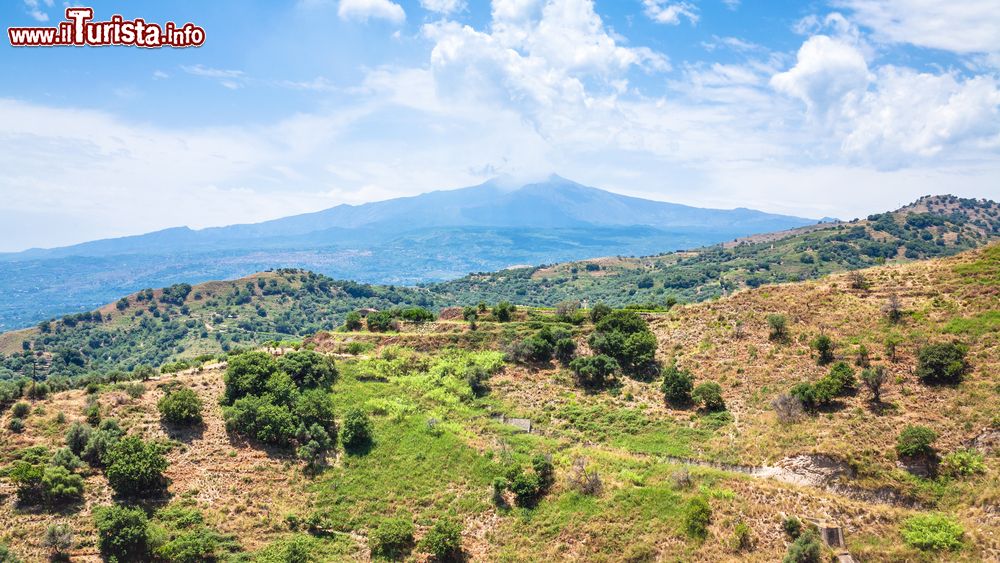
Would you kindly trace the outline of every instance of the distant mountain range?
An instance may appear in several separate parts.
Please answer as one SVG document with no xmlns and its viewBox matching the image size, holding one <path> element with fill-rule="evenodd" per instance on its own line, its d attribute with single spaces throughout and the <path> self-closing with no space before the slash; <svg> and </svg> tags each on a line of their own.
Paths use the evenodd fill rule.
<svg viewBox="0 0 1000 563">
<path fill-rule="evenodd" d="M 816 220 L 773 214 L 742 208 L 731 210 L 705 209 L 620 195 L 553 176 L 546 181 L 510 188 L 495 180 L 476 186 L 354 206 L 341 205 L 322 211 L 259 223 L 193 230 L 184 226 L 136 236 L 100 240 L 66 247 L 0 254 L 0 331 L 25 326 L 56 315 L 89 310 L 120 295 L 147 287 L 160 287 L 173 283 L 235 278 L 270 268 L 291 267 L 306 268 L 329 276 L 373 283 L 412 284 L 450 279 L 476 271 L 491 271 L 517 264 L 549 263 L 606 255 L 643 255 L 718 243 L 753 234 L 784 230 L 816 223 Z"/>
</svg>

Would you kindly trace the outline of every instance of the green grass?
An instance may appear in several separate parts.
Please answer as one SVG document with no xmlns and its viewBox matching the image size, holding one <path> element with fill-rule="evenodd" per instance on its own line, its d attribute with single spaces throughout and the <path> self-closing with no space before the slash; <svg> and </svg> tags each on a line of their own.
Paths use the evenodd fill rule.
<svg viewBox="0 0 1000 563">
<path fill-rule="evenodd" d="M 955 318 L 949 321 L 942 330 L 946 333 L 971 335 L 978 338 L 986 334 L 1000 332 L 1000 311 L 993 310 L 982 313 L 973 317 Z"/>
</svg>

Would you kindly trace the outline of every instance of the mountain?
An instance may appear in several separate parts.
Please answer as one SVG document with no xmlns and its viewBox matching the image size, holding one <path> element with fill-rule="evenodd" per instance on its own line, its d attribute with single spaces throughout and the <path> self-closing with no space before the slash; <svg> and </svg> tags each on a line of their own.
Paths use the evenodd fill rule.
<svg viewBox="0 0 1000 563">
<path fill-rule="evenodd" d="M 67 247 L 0 254 L 0 330 L 28 326 L 51 316 L 89 310 L 128 292 L 175 283 L 237 278 L 270 268 L 303 268 L 334 277 L 374 283 L 411 285 L 457 278 L 470 272 L 495 270 L 519 264 L 551 263 L 602 255 L 645 255 L 670 249 L 699 247 L 744 236 L 814 224 L 813 220 L 742 209 L 727 210 L 705 209 L 623 196 L 553 176 L 545 181 L 511 188 L 499 179 L 476 186 L 353 206 L 344 204 L 322 211 L 263 222 L 197 230 L 179 227 L 142 235 L 94 241 Z"/>
<path fill-rule="evenodd" d="M 68 375 L 154 365 L 276 340 L 295 339 L 342 324 L 349 310 L 371 307 L 379 309 L 418 306 L 434 309 L 507 300 L 520 305 L 553 306 L 564 301 L 604 302 L 616 306 L 637 305 L 650 310 L 666 308 L 672 301 L 705 301 L 746 288 L 820 278 L 824 275 L 878 265 L 953 255 L 1000 240 L 1000 206 L 990 201 L 940 196 L 924 198 L 894 212 L 877 214 L 856 222 L 812 225 L 685 251 L 634 258 L 608 257 L 475 274 L 454 280 L 417 287 L 381 286 L 339 281 L 311 272 L 281 269 L 253 274 L 237 280 L 202 283 L 191 287 L 179 279 L 177 287 L 135 292 L 114 303 L 115 296 L 94 311 L 70 315 L 38 327 L 0 334 L 0 373 L 43 376 L 50 372 Z M 411 235 L 399 247 L 413 249 L 454 246 L 471 257 L 500 244 L 480 232 L 458 229 L 454 232 L 438 231 L 434 237 Z M 548 239 L 539 237 L 511 239 L 514 244 L 547 248 Z M 115 258 L 81 259 L 107 263 Z"/>
</svg>

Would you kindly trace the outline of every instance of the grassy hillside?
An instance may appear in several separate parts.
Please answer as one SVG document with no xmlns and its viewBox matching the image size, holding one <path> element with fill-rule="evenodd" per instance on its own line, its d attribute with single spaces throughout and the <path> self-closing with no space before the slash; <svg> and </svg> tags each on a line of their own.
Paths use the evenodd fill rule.
<svg viewBox="0 0 1000 563">
<path fill-rule="evenodd" d="M 713 247 L 637 258 L 611 257 L 537 267 L 512 269 L 494 273 L 477 274 L 431 287 L 444 303 L 462 304 L 508 300 L 519 304 L 549 306 L 568 300 L 600 301 L 617 306 L 633 303 L 665 304 L 668 300 L 700 301 L 717 297 L 741 288 L 812 279 L 834 272 L 955 254 L 1000 238 L 1000 205 L 992 201 L 937 196 L 924 198 L 895 212 L 876 215 L 848 223 L 835 223 L 752 237 Z"/>
<path fill-rule="evenodd" d="M 170 361 L 216 355 L 237 347 L 256 346 L 268 341 L 294 339 L 338 326 L 348 312 L 365 307 L 384 309 L 403 304 L 432 306 L 433 301 L 427 290 L 374 286 L 333 280 L 324 276 L 299 270 L 279 269 L 231 281 L 210 282 L 193 286 L 180 284 L 157 290 L 149 289 L 130 295 L 90 313 L 74 314 L 42 323 L 38 327 L 0 335 L 0 374 L 42 377 L 49 375 L 68 376 L 113 370 L 131 371 L 138 365 L 159 366 Z"/>
<path fill-rule="evenodd" d="M 373 541 L 391 517 L 413 522 L 412 540 L 402 542 L 400 558 L 428 559 L 430 529 L 443 520 L 458 522 L 463 556 L 480 561 L 577 560 L 581 561 L 726 560 L 776 561 L 788 551 L 791 540 L 782 528 L 786 515 L 842 528 L 847 551 L 861 561 L 980 561 L 1000 558 L 998 526 L 1000 424 L 994 407 L 999 393 L 1000 245 L 949 258 L 880 267 L 811 281 L 739 291 L 731 297 L 644 315 L 657 338 L 656 361 L 691 371 L 695 383 L 719 382 L 725 407 L 717 411 L 665 402 L 659 374 L 617 375 L 607 386 L 581 388 L 572 371 L 553 361 L 530 360 L 519 345 L 543 331 L 564 331 L 577 344 L 577 355 L 590 355 L 596 325 L 573 314 L 560 317 L 550 310 L 519 309 L 507 323 L 488 310 L 479 314 L 474 327 L 450 310 L 443 319 L 390 332 L 320 332 L 305 345 L 335 357 L 340 375 L 329 391 L 342 435 L 348 410 L 360 406 L 373 420 L 373 442 L 359 450 L 338 446 L 325 469 L 308 473 L 293 449 L 265 446 L 223 427 L 221 408 L 223 366 L 210 365 L 144 382 L 92 387 L 102 418 L 118 420 L 126 432 L 162 444 L 169 462 L 167 492 L 141 503 L 159 537 L 192 539 L 176 522 L 178 509 L 201 512 L 200 538 L 215 532 L 214 554 L 225 560 L 285 561 L 300 548 L 317 561 L 368 559 Z M 43 542 L 47 525 L 68 521 L 76 533 L 69 552 L 78 560 L 96 560 L 98 549 L 92 514 L 98 506 L 129 501 L 112 497 L 104 469 L 83 467 L 85 500 L 63 508 L 16 504 L 11 481 L 4 479 L 0 538 L 22 557 L 36 561 L 49 553 Z M 0 472 L 7 474 L 17 458 L 45 458 L 35 447 L 58 448 L 70 423 L 84 420 L 87 391 L 71 390 L 30 401 L 22 433 L 7 431 L 13 414 L 5 413 L 0 438 Z M 798 382 L 822 380 L 839 360 L 861 375 L 856 363 L 863 344 L 871 370 L 880 365 L 889 372 L 879 403 L 863 385 L 782 423 L 771 402 Z M 931 344 L 957 342 L 967 347 L 968 368 L 959 384 L 927 384 L 920 379 L 918 352 Z M 204 401 L 204 425 L 184 430 L 161 423 L 155 405 L 170 384 L 191 387 Z M 909 424 L 925 425 L 939 435 L 932 445 L 940 462 L 936 474 L 920 477 L 920 468 L 895 451 L 897 435 Z M 494 483 L 518 466 L 531 478 L 533 458 L 548 455 L 555 469 L 551 484 L 531 503 L 520 503 L 508 487 L 494 493 Z M 921 547 L 921 519 L 945 513 L 963 531 L 954 550 Z M 832 339 L 833 364 L 821 366 L 813 343 L 821 333 Z M 786 333 L 773 339 L 768 315 L 784 316 Z M 975 460 L 967 474 L 955 469 L 956 452 Z M 709 516 L 700 527 L 692 509 L 706 504 Z M 470 385 L 472 374 L 489 374 L 484 388 Z M 532 431 L 525 433 L 510 418 L 529 418 Z M 823 561 L 835 551 L 823 546 Z M 896 341 L 892 359 L 885 347 Z"/>
</svg>

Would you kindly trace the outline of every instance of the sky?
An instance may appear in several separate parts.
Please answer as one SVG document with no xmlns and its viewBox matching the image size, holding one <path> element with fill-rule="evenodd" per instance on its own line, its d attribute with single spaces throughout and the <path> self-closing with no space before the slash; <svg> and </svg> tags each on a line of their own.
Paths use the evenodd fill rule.
<svg viewBox="0 0 1000 563">
<path fill-rule="evenodd" d="M 324 208 L 474 185 L 498 176 L 525 182 L 555 173 L 584 184 L 639 197 L 709 207 L 747 207 L 802 216 L 852 218 L 898 207 L 928 193 L 1000 199 L 1000 13 L 994 0 L 510 0 L 363 0 L 108 2 L 89 1 L 98 21 L 119 14 L 152 22 L 193 22 L 206 30 L 206 42 L 199 48 L 71 47 L 15 48 L 0 39 L 0 252 L 54 246 L 185 225 L 195 228 L 265 220 Z M 10 0 L 0 4 L 2 26 L 55 25 L 65 17 L 61 0 Z"/>
</svg>

